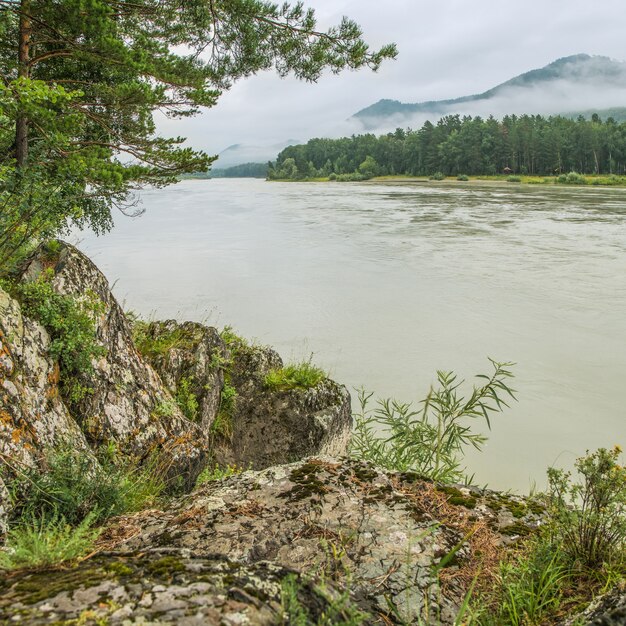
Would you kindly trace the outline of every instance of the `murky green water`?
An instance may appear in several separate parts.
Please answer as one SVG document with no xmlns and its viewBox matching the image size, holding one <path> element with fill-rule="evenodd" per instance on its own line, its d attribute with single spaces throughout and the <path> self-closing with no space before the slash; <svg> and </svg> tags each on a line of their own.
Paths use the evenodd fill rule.
<svg viewBox="0 0 626 626">
<path fill-rule="evenodd" d="M 146 315 L 204 320 L 216 325 L 232 324 L 240 333 L 276 347 L 288 358 L 312 358 L 350 387 L 361 386 L 405 400 L 424 397 L 437 369 L 453 369 L 467 378 L 490 368 L 486 357 L 514 361 L 519 402 L 494 422 L 487 450 L 468 459 L 477 479 L 497 487 L 527 490 L 532 481 L 544 485 L 544 468 L 554 462 L 568 464 L 588 448 L 626 442 L 626 191 L 617 189 L 409 184 L 323 184 L 273 183 L 251 180 L 186 181 L 175 187 L 141 194 L 147 214 L 137 219 L 118 218 L 115 231 L 103 238 L 84 235 L 81 245 L 106 273 L 126 307 Z"/>
</svg>

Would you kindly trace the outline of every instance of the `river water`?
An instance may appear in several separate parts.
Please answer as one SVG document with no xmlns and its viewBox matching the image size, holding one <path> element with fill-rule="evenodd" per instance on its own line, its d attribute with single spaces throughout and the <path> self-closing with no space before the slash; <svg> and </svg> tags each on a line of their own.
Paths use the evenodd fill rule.
<svg viewBox="0 0 626 626">
<path fill-rule="evenodd" d="M 79 245 L 104 271 L 125 307 L 150 317 L 201 320 L 217 326 L 232 325 L 238 333 L 276 347 L 287 360 L 312 359 L 350 388 L 361 387 L 405 401 L 424 398 L 438 369 L 453 370 L 470 382 L 476 373 L 490 373 L 488 358 L 516 362 L 514 386 L 520 399 L 501 415 L 494 416 L 488 445 L 482 453 L 469 455 L 467 461 L 478 483 L 521 491 L 545 485 L 545 468 L 552 464 L 568 466 L 587 449 L 626 443 L 626 190 L 452 183 L 273 183 L 248 179 L 185 181 L 170 189 L 142 191 L 140 198 L 146 214 L 136 220 L 120 216 L 112 233 L 100 238 L 83 232 Z"/>
</svg>

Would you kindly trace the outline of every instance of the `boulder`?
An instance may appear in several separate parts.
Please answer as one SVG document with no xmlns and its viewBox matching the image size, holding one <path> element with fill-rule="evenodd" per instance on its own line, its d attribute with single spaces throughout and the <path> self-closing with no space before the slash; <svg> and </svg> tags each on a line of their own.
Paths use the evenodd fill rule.
<svg viewBox="0 0 626 626">
<path fill-rule="evenodd" d="M 223 437 L 216 442 L 215 455 L 219 462 L 258 469 L 291 462 L 312 455 L 325 455 L 338 456 L 346 454 L 352 427 L 350 396 L 346 388 L 326 377 L 312 388 L 270 389 L 265 382 L 266 375 L 273 369 L 283 368 L 283 361 L 277 353 L 269 347 L 249 345 L 241 340 L 230 346 L 233 361 L 228 375 L 228 381 L 236 393 L 230 421 L 231 428 L 229 437 Z"/>
<path fill-rule="evenodd" d="M 174 396 L 186 400 L 192 393 L 198 421 L 204 433 L 211 435 L 214 460 L 222 465 L 235 465 L 257 469 L 295 461 L 314 454 L 338 456 L 346 453 L 352 426 L 350 396 L 346 388 L 326 378 L 310 389 L 272 390 L 265 384 L 265 377 L 271 370 L 283 368 L 282 358 L 270 347 L 252 345 L 239 338 L 231 337 L 227 345 L 216 329 L 192 322 L 179 323 L 170 319 L 166 322 L 136 323 L 136 333 L 143 356 L 159 374 Z M 229 391 L 230 397 L 221 400 Z"/>
<path fill-rule="evenodd" d="M 520 499 L 491 492 L 438 486 L 414 475 L 386 473 L 362 462 L 312 457 L 298 463 L 243 473 L 221 481 L 206 483 L 192 493 L 171 502 L 164 510 L 146 511 L 114 520 L 99 539 L 101 554 L 74 569 L 48 574 L 17 574 L 0 583 L 0 612 L 25 624 L 55 623 L 105 612 L 110 624 L 158 618 L 161 622 L 224 624 L 275 624 L 293 594 L 313 617 L 340 605 L 342 611 L 363 611 L 370 616 L 362 623 L 404 623 L 454 624 L 465 593 L 479 571 L 496 572 L 498 559 L 513 536 L 534 529 L 541 515 Z M 286 586 L 285 579 L 289 572 L 297 572 Z M 515 534 L 506 531 L 515 524 Z"/>
<path fill-rule="evenodd" d="M 114 443 L 122 456 L 128 459 L 144 459 L 158 451 L 169 476 L 175 479 L 180 486 L 192 485 L 205 463 L 208 451 L 208 441 L 197 424 L 185 418 L 170 393 L 154 370 L 141 357 L 134 346 L 129 322 L 110 290 L 107 279 L 89 259 L 70 244 L 61 244 L 55 258 L 51 259 L 49 254 L 41 252 L 31 259 L 24 271 L 22 280 L 36 280 L 44 269 L 53 268 L 53 286 L 58 293 L 84 298 L 88 295 L 102 302 L 101 310 L 96 319 L 97 340 L 105 348 L 105 355 L 93 362 L 93 372 L 81 374 L 81 382 L 90 388 L 91 392 L 72 404 L 72 412 L 79 417 L 82 429 L 92 447 Z"/>
</svg>

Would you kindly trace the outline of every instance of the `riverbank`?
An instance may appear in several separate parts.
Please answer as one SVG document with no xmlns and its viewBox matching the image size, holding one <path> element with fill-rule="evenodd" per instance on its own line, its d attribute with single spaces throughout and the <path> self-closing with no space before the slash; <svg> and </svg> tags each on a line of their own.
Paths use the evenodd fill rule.
<svg viewBox="0 0 626 626">
<path fill-rule="evenodd" d="M 571 173 L 557 176 L 501 175 L 457 176 L 429 176 L 391 175 L 372 177 L 367 177 L 347 175 L 345 180 L 340 177 L 318 177 L 291 179 L 268 179 L 268 182 L 312 182 L 316 183 L 335 182 L 400 183 L 447 184 L 456 185 L 463 183 L 475 184 L 479 183 L 495 185 L 509 186 L 513 184 L 551 186 L 584 188 L 589 187 L 607 187 L 626 188 L 626 176 L 582 175 Z"/>
</svg>

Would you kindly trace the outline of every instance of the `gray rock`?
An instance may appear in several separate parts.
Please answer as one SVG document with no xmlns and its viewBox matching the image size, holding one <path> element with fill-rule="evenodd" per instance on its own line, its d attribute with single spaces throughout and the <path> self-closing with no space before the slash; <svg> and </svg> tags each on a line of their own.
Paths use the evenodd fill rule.
<svg viewBox="0 0 626 626">
<path fill-rule="evenodd" d="M 74 449 L 81 450 L 87 455 L 91 455 L 87 442 L 81 430 L 68 411 L 59 394 L 59 367 L 48 355 L 50 340 L 44 328 L 34 321 L 23 316 L 19 303 L 0 288 L 0 460 L 1 476 L 7 484 L 25 469 L 39 466 L 44 450 L 66 443 L 71 444 Z M 0 486 L 0 520 L 5 519 L 10 507 L 7 491 Z"/>
<path fill-rule="evenodd" d="M 346 388 L 327 378 L 311 389 L 270 390 L 265 384 L 265 376 L 273 369 L 282 368 L 283 362 L 279 355 L 270 348 L 239 343 L 233 347 L 233 362 L 230 374 L 230 382 L 237 392 L 234 410 L 232 416 L 232 436 L 217 442 L 215 454 L 220 463 L 234 463 L 240 466 L 258 469 L 295 461 L 314 454 L 338 456 L 346 453 L 352 427 L 350 396 Z"/>
<path fill-rule="evenodd" d="M 168 474 L 184 485 L 192 485 L 205 462 L 208 450 L 208 441 L 198 426 L 184 417 L 170 393 L 154 370 L 143 360 L 134 347 L 129 322 L 111 292 L 106 278 L 90 260 L 73 246 L 62 244 L 58 258 L 53 261 L 41 254 L 32 259 L 24 271 L 23 280 L 35 280 L 46 266 L 54 270 L 53 286 L 57 292 L 82 298 L 95 296 L 103 305 L 103 312 L 96 318 L 97 338 L 107 353 L 93 363 L 94 371 L 90 374 L 83 374 L 81 381 L 93 391 L 72 406 L 73 413 L 80 416 L 82 428 L 90 444 L 95 447 L 113 441 L 122 455 L 128 458 L 144 459 L 159 449 Z"/>
</svg>

